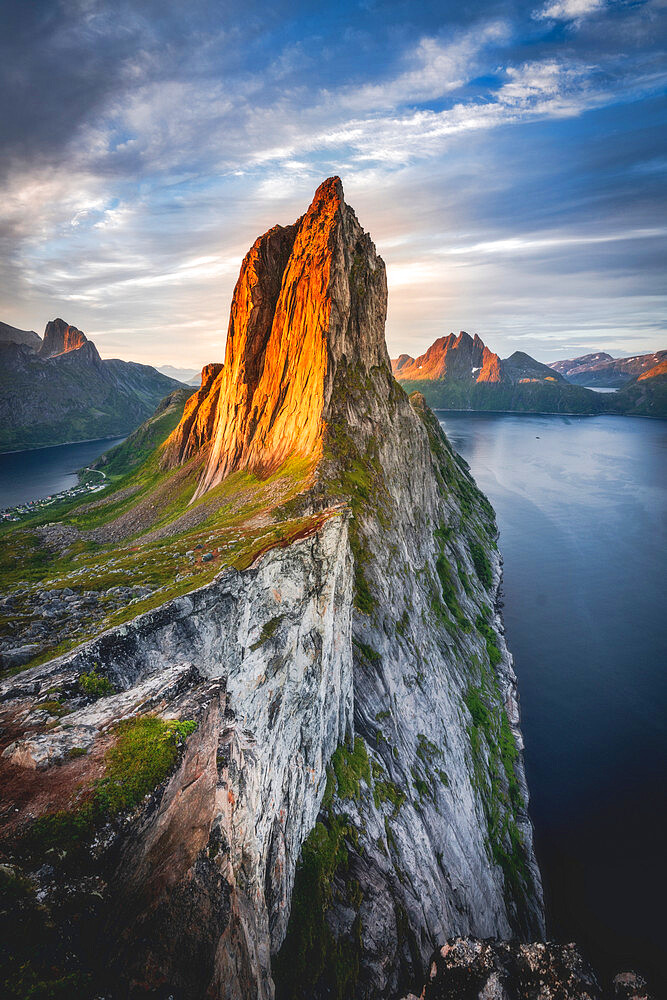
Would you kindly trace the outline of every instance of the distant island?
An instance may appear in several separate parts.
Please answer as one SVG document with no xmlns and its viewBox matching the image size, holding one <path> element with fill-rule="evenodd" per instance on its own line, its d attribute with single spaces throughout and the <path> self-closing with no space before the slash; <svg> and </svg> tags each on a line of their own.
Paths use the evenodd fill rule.
<svg viewBox="0 0 667 1000">
<path fill-rule="evenodd" d="M 631 358 L 615 359 L 607 353 L 590 354 L 577 358 L 545 365 L 520 350 L 503 360 L 478 338 L 462 332 L 437 339 L 418 359 L 404 353 L 392 361 L 393 375 L 408 392 L 419 390 L 433 408 L 464 410 L 588 414 L 601 413 L 667 417 L 667 350 Z M 619 389 L 613 393 L 599 393 L 588 387 Z"/>
<path fill-rule="evenodd" d="M 183 388 L 183 383 L 146 365 L 116 359 L 102 360 L 94 344 L 82 331 L 59 318 L 47 323 L 43 339 L 33 331 L 23 331 L 4 323 L 0 324 L 0 453 L 124 435 L 131 432 L 150 416 L 159 402 L 174 390 Z"/>
</svg>

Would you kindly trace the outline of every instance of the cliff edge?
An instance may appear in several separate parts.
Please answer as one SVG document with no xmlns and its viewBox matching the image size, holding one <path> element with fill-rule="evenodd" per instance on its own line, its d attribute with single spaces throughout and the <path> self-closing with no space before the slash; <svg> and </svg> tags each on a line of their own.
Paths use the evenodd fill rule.
<svg viewBox="0 0 667 1000">
<path fill-rule="evenodd" d="M 224 366 L 210 366 L 170 436 L 138 469 L 133 467 L 94 504 L 58 513 L 60 521 L 36 525 L 24 540 L 34 572 L 13 598 L 34 611 L 68 582 L 54 606 L 71 606 L 114 565 L 134 581 L 161 583 L 119 607 L 117 588 L 110 618 L 91 608 L 88 637 L 3 680 L 2 778 L 9 796 L 0 831 L 0 847 L 27 914 L 34 891 L 63 932 L 45 959 L 29 954 L 26 963 L 78 976 L 79 995 L 271 998 L 391 998 L 421 986 L 433 949 L 456 934 L 531 940 L 544 934 L 542 894 L 529 821 L 515 678 L 497 602 L 501 571 L 493 512 L 418 392 L 409 398 L 394 380 L 384 340 L 387 292 L 384 264 L 344 198 L 338 177 L 322 183 L 305 215 L 291 226 L 272 228 L 246 255 L 234 294 Z"/>
</svg>

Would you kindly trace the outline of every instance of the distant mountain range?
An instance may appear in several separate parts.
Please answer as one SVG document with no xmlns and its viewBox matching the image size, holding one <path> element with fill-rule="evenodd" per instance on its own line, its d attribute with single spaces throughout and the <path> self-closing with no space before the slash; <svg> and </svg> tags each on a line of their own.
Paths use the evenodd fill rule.
<svg viewBox="0 0 667 1000">
<path fill-rule="evenodd" d="M 24 331 L 0 323 L 0 452 L 28 449 L 77 441 L 124 435 L 131 432 L 153 413 L 158 402 L 168 394 L 184 387 L 180 381 L 166 376 L 150 366 L 115 359 L 102 360 L 93 342 L 81 331 L 59 318 L 47 324 L 43 340 L 34 331 Z"/>
<path fill-rule="evenodd" d="M 0 344 L 7 343 L 24 344 L 36 351 L 41 347 L 42 339 L 35 331 L 24 331 L 4 323 L 0 322 Z"/>
<path fill-rule="evenodd" d="M 636 379 L 659 374 L 661 364 L 663 373 L 667 362 L 667 350 L 625 358 L 614 358 L 608 353 L 589 354 L 576 358 L 551 363 L 549 367 L 563 376 L 571 383 L 590 387 L 605 388 L 620 388 L 629 384 Z"/>
<path fill-rule="evenodd" d="M 201 382 L 201 370 L 177 368 L 171 365 L 157 366 L 157 370 L 167 376 L 177 380 L 185 384 L 198 387 Z"/>
<path fill-rule="evenodd" d="M 629 359 L 614 359 L 607 353 L 590 354 L 580 358 L 545 365 L 519 350 L 504 360 L 489 349 L 478 336 L 472 337 L 464 331 L 437 339 L 424 354 L 417 358 L 403 354 L 391 362 L 394 375 L 407 391 L 420 390 L 429 405 L 435 408 L 495 411 L 567 413 L 578 414 L 612 413 L 667 417 L 667 351 Z M 596 393 L 581 383 L 590 378 L 589 385 L 616 387 L 623 386 L 622 391 L 606 394 Z M 584 375 L 584 370 L 605 373 Z"/>
</svg>

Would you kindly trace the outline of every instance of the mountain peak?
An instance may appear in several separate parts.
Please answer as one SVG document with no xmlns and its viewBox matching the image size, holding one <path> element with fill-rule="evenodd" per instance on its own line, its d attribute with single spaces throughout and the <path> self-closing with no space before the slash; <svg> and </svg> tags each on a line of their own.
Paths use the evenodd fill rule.
<svg viewBox="0 0 667 1000">
<path fill-rule="evenodd" d="M 88 342 L 84 333 L 73 326 L 68 325 L 64 320 L 58 318 L 47 323 L 43 340 L 38 352 L 41 357 L 48 358 L 78 349 Z"/>
<path fill-rule="evenodd" d="M 341 365 L 359 364 L 367 370 L 376 365 L 390 368 L 384 340 L 387 292 L 384 265 L 368 235 L 361 228 L 352 209 L 345 203 L 341 179 L 332 176 L 319 186 L 306 213 L 291 226 L 274 226 L 255 241 L 242 263 L 231 306 L 224 366 L 198 399 L 168 441 L 164 459 L 167 464 L 179 464 L 206 447 L 208 454 L 197 496 L 216 485 L 234 470 L 248 469 L 265 475 L 292 455 L 315 459 L 321 455 L 336 370 Z"/>
<path fill-rule="evenodd" d="M 405 355 L 392 362 L 392 369 L 396 377 L 402 380 L 412 381 L 454 378 L 469 382 L 494 382 L 500 380 L 500 358 L 487 348 L 479 336 L 471 337 L 466 331 L 460 331 L 458 335 L 453 333 L 439 338 L 418 359 L 412 359 Z"/>
</svg>

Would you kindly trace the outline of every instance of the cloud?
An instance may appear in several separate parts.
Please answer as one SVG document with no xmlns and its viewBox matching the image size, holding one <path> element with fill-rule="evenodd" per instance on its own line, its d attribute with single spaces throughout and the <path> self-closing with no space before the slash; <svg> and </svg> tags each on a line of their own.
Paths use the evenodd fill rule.
<svg viewBox="0 0 667 1000">
<path fill-rule="evenodd" d="M 499 336 L 552 334 L 546 316 L 553 283 L 577 289 L 553 336 L 563 336 L 579 314 L 606 331 L 611 291 L 624 290 L 624 328 L 650 329 L 661 302 L 648 294 L 664 235 L 650 235 L 667 148 L 660 148 L 664 116 L 639 129 L 666 80 L 652 5 L 616 5 L 616 17 L 595 24 L 595 33 L 538 30 L 529 12 L 498 17 L 484 2 L 435 13 L 426 4 L 406 17 L 399 3 L 369 10 L 357 4 L 305 18 L 297 2 L 247 0 L 243 19 L 231 16 L 232 7 L 201 0 L 187 8 L 170 0 L 79 0 L 59 5 L 23 5 L 14 14 L 20 30 L 0 32 L 0 88 L 13 96 L 1 111 L 0 318 L 29 329 L 58 312 L 104 339 L 105 351 L 148 360 L 179 362 L 181 352 L 198 351 L 197 364 L 220 354 L 235 275 L 248 244 L 272 223 L 293 221 L 322 177 L 339 172 L 353 204 L 387 260 L 391 291 L 388 329 L 391 340 L 433 340 L 444 326 L 479 327 Z M 602 0 L 555 0 L 538 10 L 539 18 L 573 24 L 603 8 Z M 602 156 L 600 143 L 609 138 L 625 158 Z M 635 101 L 619 140 L 620 108 Z M 179 342 L 178 329 L 193 331 L 186 345 Z M 587 130 L 601 121 L 596 138 Z M 629 39 L 621 56 L 618 40 Z"/>
<path fill-rule="evenodd" d="M 507 41 L 510 35 L 510 28 L 503 22 L 493 22 L 488 24 L 476 25 L 449 42 L 435 37 L 422 37 L 416 46 L 406 53 L 403 61 L 409 68 L 378 83 L 345 88 L 334 97 L 336 104 L 343 108 L 371 110 L 394 108 L 401 105 L 419 103 L 440 98 L 460 88 L 470 80 L 479 64 L 479 56 L 483 50 Z"/>
<path fill-rule="evenodd" d="M 534 12 L 533 17 L 537 19 L 544 19 L 579 22 L 588 16 L 601 10 L 605 5 L 606 0 L 554 0 L 539 10 Z"/>
</svg>

